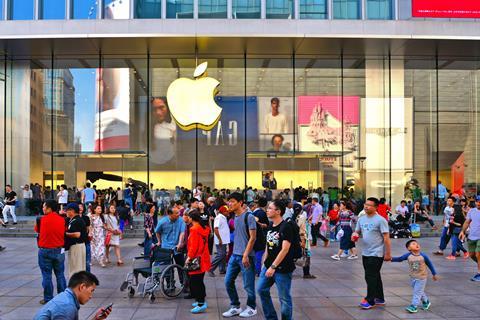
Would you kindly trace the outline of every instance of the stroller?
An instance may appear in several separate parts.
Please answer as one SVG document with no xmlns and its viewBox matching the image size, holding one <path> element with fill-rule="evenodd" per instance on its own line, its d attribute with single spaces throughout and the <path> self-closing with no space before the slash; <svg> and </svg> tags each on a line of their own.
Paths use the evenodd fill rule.
<svg viewBox="0 0 480 320">
<path fill-rule="evenodd" d="M 397 216 L 389 215 L 390 238 L 407 238 L 411 239 L 412 237 L 412 233 L 410 227 L 409 221 L 410 219 L 410 214 L 405 217 L 404 217 L 400 215 L 395 215 Z"/>
<path fill-rule="evenodd" d="M 121 284 L 120 291 L 128 291 L 128 297 L 133 298 L 136 292 L 143 297 L 148 296 L 151 303 L 155 302 L 156 296 L 156 292 L 160 289 L 164 297 L 168 299 L 178 297 L 183 291 L 185 286 L 185 282 L 187 278 L 185 270 L 179 265 L 175 264 L 173 256 L 174 252 L 170 249 L 164 249 L 157 246 L 152 248 L 151 256 L 149 260 L 144 257 L 135 257 L 133 261 L 133 270 L 127 274 L 125 281 Z M 139 282 L 139 275 L 146 279 L 144 283 Z"/>
</svg>

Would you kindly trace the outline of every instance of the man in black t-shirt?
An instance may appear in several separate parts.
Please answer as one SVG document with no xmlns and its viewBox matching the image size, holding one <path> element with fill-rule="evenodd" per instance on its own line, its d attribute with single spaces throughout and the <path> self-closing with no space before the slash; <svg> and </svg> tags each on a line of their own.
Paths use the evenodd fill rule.
<svg viewBox="0 0 480 320">
<path fill-rule="evenodd" d="M 257 238 L 254 246 L 255 254 L 255 271 L 257 276 L 259 276 L 261 271 L 262 265 L 262 258 L 265 252 L 265 244 L 266 246 L 265 238 L 266 232 L 269 225 L 269 221 L 266 214 L 265 209 L 268 203 L 266 198 L 261 198 L 254 202 L 253 214 L 257 223 Z M 259 232 L 262 232 L 263 237 L 260 237 Z"/>
<path fill-rule="evenodd" d="M 87 229 L 84 220 L 79 214 L 79 206 L 75 203 L 69 203 L 66 207 L 67 215 L 69 219 L 67 223 L 66 240 L 66 244 L 65 248 L 68 252 L 69 278 L 75 273 L 86 270 L 86 250 L 85 243 L 87 239 Z"/>
<path fill-rule="evenodd" d="M 17 225 L 17 218 L 15 212 L 15 206 L 17 198 L 17 194 L 13 191 L 11 186 L 6 184 L 6 188 L 4 201 L 5 205 L 2 212 L 3 214 L 3 220 L 5 224 L 8 224 L 8 214 L 9 212 L 12 217 L 14 226 L 16 223 Z"/>
<path fill-rule="evenodd" d="M 291 287 L 292 276 L 295 266 L 291 248 L 291 244 L 294 239 L 294 230 L 288 222 L 284 221 L 282 217 L 285 212 L 285 205 L 283 201 L 279 200 L 275 200 L 268 206 L 267 215 L 271 222 L 267 229 L 266 240 L 266 250 L 264 258 L 264 267 L 261 273 L 257 290 L 261 300 L 264 313 L 266 319 L 278 319 L 270 294 L 270 288 L 275 284 L 278 290 L 278 294 L 281 306 L 281 319 L 287 320 L 292 319 L 293 307 L 290 291 Z"/>
</svg>

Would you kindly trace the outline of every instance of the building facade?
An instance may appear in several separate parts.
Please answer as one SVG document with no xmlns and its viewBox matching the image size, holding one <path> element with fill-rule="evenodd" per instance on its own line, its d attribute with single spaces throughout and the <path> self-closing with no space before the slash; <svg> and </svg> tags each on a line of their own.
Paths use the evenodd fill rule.
<svg viewBox="0 0 480 320">
<path fill-rule="evenodd" d="M 274 176 L 279 190 L 296 186 L 346 189 L 356 198 L 371 196 L 384 197 L 394 205 L 404 198 L 417 199 L 427 195 L 433 203 L 439 181 L 454 194 L 475 195 L 479 187 L 479 47 L 480 29 L 474 12 L 469 16 L 459 7 L 444 13 L 434 8 L 431 0 L 180 0 L 106 0 L 102 1 L 48 0 L 0 0 L 0 112 L 0 136 L 2 155 L 0 162 L 0 187 L 11 183 L 15 188 L 29 182 L 51 185 L 64 184 L 81 187 L 89 179 L 100 187 L 119 187 L 129 178 L 155 184 L 155 188 L 192 187 L 197 181 L 216 188 L 265 187 L 265 177 Z M 198 129 L 186 131 L 177 126 L 168 109 L 167 90 L 172 82 L 181 77 L 193 79 L 195 67 L 206 60 L 208 76 L 220 81 L 214 101 L 222 108 L 219 123 L 210 131 Z M 199 104 L 198 117 L 210 111 Z"/>
</svg>

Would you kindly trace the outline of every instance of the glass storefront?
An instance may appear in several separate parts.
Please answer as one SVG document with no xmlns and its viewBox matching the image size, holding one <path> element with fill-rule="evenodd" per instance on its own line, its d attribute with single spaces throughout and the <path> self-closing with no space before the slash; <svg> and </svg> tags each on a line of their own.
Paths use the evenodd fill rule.
<svg viewBox="0 0 480 320">
<path fill-rule="evenodd" d="M 150 19 L 161 18 L 161 5 L 162 1 L 160 0 L 135 0 L 134 7 L 134 18 L 137 19 Z"/>
<path fill-rule="evenodd" d="M 65 19 L 66 8 L 65 7 L 66 3 L 61 1 L 55 0 L 40 0 L 38 1 L 39 9 L 39 19 L 50 20 L 58 20 Z"/>
<path fill-rule="evenodd" d="M 433 206 L 437 181 L 441 183 L 454 194 L 476 194 L 480 180 L 479 163 L 479 61 L 450 57 L 436 57 L 302 56 L 207 56 L 103 56 L 75 56 L 35 57 L 27 60 L 9 59 L 0 61 L 0 108 L 1 188 L 6 184 L 17 186 L 30 182 L 53 186 L 64 183 L 70 186 L 82 186 L 88 179 L 100 187 L 120 187 L 129 178 L 160 188 L 190 187 L 198 181 L 214 188 L 242 188 L 246 185 L 260 189 L 268 186 L 278 189 L 299 187 L 320 188 L 360 200 L 368 196 L 384 197 L 394 205 L 403 199 L 422 199 Z M 208 76 L 220 81 L 215 101 L 222 109 L 220 120 L 211 131 L 198 130 L 184 131 L 174 123 L 166 97 L 168 86 L 179 77 L 192 79 L 196 63 L 208 61 Z"/>
</svg>

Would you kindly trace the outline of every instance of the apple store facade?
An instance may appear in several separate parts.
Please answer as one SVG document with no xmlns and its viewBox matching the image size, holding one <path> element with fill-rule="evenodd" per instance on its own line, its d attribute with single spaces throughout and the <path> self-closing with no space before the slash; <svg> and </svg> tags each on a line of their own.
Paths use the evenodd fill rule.
<svg viewBox="0 0 480 320">
<path fill-rule="evenodd" d="M 453 30 L 438 28 L 442 34 L 436 34 L 439 22 L 365 21 L 276 21 L 272 24 L 261 20 L 252 22 L 166 21 L 92 21 L 1 21 L 5 33 L 0 41 L 0 149 L 0 187 L 10 184 L 16 188 L 30 182 L 56 186 L 60 184 L 81 187 L 88 179 L 99 187 L 119 187 L 131 178 L 162 188 L 190 187 L 199 181 L 213 188 L 262 187 L 262 179 L 268 174 L 274 176 L 279 189 L 301 186 L 308 188 L 346 187 L 358 198 L 372 195 L 387 198 L 394 204 L 405 198 L 414 198 L 417 185 L 423 194 L 430 195 L 439 180 L 454 193 L 477 194 L 480 177 L 480 78 L 477 40 L 451 40 L 455 34 L 476 33 L 476 24 L 447 22 Z M 205 101 L 197 96 L 199 81 L 193 78 L 195 66 L 208 61 L 207 75 L 220 83 L 218 87 L 205 87 L 212 101 L 198 104 L 192 116 L 200 123 L 215 111 L 214 104 L 221 108 L 220 119 L 211 130 L 195 129 L 186 131 L 177 125 L 170 109 L 178 107 L 178 102 L 166 99 L 169 85 L 180 77 L 192 79 L 179 89 L 191 101 Z"/>
</svg>

